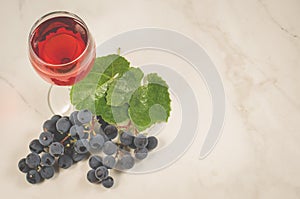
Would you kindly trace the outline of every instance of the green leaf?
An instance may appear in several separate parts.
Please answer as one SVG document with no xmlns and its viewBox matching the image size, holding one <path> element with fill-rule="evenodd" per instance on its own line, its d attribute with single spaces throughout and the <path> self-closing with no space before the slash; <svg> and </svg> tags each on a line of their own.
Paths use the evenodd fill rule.
<svg viewBox="0 0 300 199">
<path fill-rule="evenodd" d="M 124 58 L 118 55 L 107 55 L 109 56 L 100 57 L 96 58 L 95 63 L 92 69 L 87 76 L 83 80 L 72 86 L 70 94 L 70 99 L 72 104 L 78 109 L 88 109 L 94 113 L 95 113 L 98 105 L 97 100 L 105 96 L 109 85 L 117 78 L 122 76 L 125 72 L 129 70 L 129 62 Z"/>
<path fill-rule="evenodd" d="M 120 106 L 125 104 L 128 103 L 134 91 L 140 86 L 142 78 L 143 78 L 143 72 L 138 68 L 133 68 L 131 67 L 128 71 L 123 74 L 123 76 L 115 80 L 110 86 L 107 92 L 106 100 L 107 100 L 108 105 L 116 106 Z"/>
<path fill-rule="evenodd" d="M 100 60 L 98 60 L 94 67 L 99 68 L 101 72 L 100 71 L 101 75 L 99 79 L 97 88 L 96 93 L 97 97 L 99 97 L 99 98 L 104 96 L 108 88 L 108 85 L 117 78 L 121 77 L 123 74 L 129 70 L 129 62 L 124 58 L 118 55 L 109 55 L 105 57 L 96 58 Z"/>
<path fill-rule="evenodd" d="M 148 82 L 148 84 L 139 87 L 133 94 L 129 102 L 129 108 L 128 113 L 131 120 L 139 131 L 143 131 L 152 125 L 158 122 L 167 122 L 171 111 L 170 102 L 171 102 L 168 90 L 167 84 L 156 74 L 149 75 L 145 78 Z M 161 80 L 164 82 L 162 84 Z"/>
<path fill-rule="evenodd" d="M 71 103 L 78 109 L 88 109 L 97 115 L 101 115 L 104 120 L 109 123 L 118 124 L 129 120 L 130 119 L 138 130 L 142 131 L 154 124 L 160 122 L 167 121 L 169 117 L 171 109 L 170 106 L 170 98 L 167 85 L 165 81 L 155 73 L 149 74 L 143 80 L 147 83 L 141 87 L 141 81 L 143 77 L 143 72 L 137 68 L 130 68 L 127 60 L 118 55 L 108 55 L 110 56 L 100 57 L 95 60 L 94 66 L 88 76 L 78 83 L 73 85 L 70 93 Z"/>
<path fill-rule="evenodd" d="M 166 82 L 159 76 L 158 75 L 157 73 L 151 73 L 147 75 L 144 79 L 145 83 L 148 84 L 152 83 L 153 84 L 158 84 L 160 85 L 168 88 L 168 86 Z"/>
<path fill-rule="evenodd" d="M 107 105 L 107 103 L 104 96 L 103 98 L 99 98 L 96 102 L 97 103 L 96 107 L 96 114 L 101 116 L 106 122 L 113 124 L 117 124 L 125 121 L 129 119 L 128 112 L 128 104 L 124 104 L 123 106 L 113 106 Z"/>
</svg>

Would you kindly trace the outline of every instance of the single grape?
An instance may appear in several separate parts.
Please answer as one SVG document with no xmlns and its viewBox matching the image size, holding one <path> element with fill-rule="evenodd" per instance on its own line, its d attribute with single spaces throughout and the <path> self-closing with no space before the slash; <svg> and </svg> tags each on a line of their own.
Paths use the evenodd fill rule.
<svg viewBox="0 0 300 199">
<path fill-rule="evenodd" d="M 89 165 L 92 169 L 96 169 L 101 166 L 103 166 L 102 162 L 102 158 L 100 156 L 96 155 L 92 156 L 91 156 L 89 160 Z"/>
<path fill-rule="evenodd" d="M 58 121 L 55 120 L 48 120 L 44 122 L 43 126 L 43 130 L 45 131 L 49 131 L 53 133 L 57 132 L 56 126 L 56 122 Z"/>
<path fill-rule="evenodd" d="M 42 132 L 39 137 L 39 142 L 44 146 L 48 146 L 53 142 L 54 136 L 51 132 Z"/>
<path fill-rule="evenodd" d="M 111 188 L 113 186 L 114 182 L 113 178 L 109 176 L 107 178 L 101 181 L 102 185 L 106 188 Z"/>
<path fill-rule="evenodd" d="M 64 147 L 61 143 L 57 142 L 53 142 L 49 147 L 49 152 L 52 156 L 56 157 L 64 154 Z"/>
<path fill-rule="evenodd" d="M 117 165 L 118 165 L 117 167 L 121 170 L 125 170 L 133 168 L 133 167 L 135 163 L 134 158 L 129 154 L 125 154 L 127 155 L 124 155 L 118 160 Z"/>
<path fill-rule="evenodd" d="M 71 127 L 69 132 L 71 137 L 75 139 L 79 139 L 79 136 L 77 132 L 77 128 L 80 126 L 75 125 L 71 126 Z"/>
<path fill-rule="evenodd" d="M 114 157 L 110 155 L 106 156 L 103 158 L 103 165 L 109 169 L 111 169 L 115 167 L 116 161 Z"/>
<path fill-rule="evenodd" d="M 150 151 L 157 147 L 158 143 L 158 139 L 156 137 L 152 136 L 151 136 L 146 139 L 148 139 L 148 143 L 146 147 L 148 150 L 149 151 Z"/>
<path fill-rule="evenodd" d="M 52 166 L 43 166 L 40 171 L 40 173 L 41 177 L 45 179 L 49 179 L 53 177 L 55 172 L 54 167 Z"/>
<path fill-rule="evenodd" d="M 87 139 L 89 137 L 89 133 L 88 133 L 84 131 L 88 131 L 83 127 L 85 126 L 76 126 L 77 136 L 78 134 L 79 139 Z"/>
<path fill-rule="evenodd" d="M 133 143 L 134 136 L 132 135 L 128 132 L 122 132 L 120 136 L 120 139 L 121 143 L 127 146 L 128 146 Z"/>
<path fill-rule="evenodd" d="M 41 160 L 41 165 L 46 166 L 50 166 L 54 165 L 55 161 L 55 158 L 51 155 L 48 153 L 44 153 L 43 155 L 42 153 Z"/>
<path fill-rule="evenodd" d="M 148 149 L 144 148 L 139 148 L 141 149 L 138 148 L 134 150 L 135 158 L 141 160 L 146 158 L 148 154 Z"/>
<path fill-rule="evenodd" d="M 50 132 L 54 135 L 53 140 L 53 142 L 59 142 L 63 140 L 65 138 L 66 134 L 61 133 L 57 131 L 55 132 Z"/>
<path fill-rule="evenodd" d="M 83 140 L 77 140 L 75 144 L 74 145 L 74 149 L 77 153 L 82 154 L 87 153 L 89 150 L 89 141 L 85 139 L 81 139 Z"/>
<path fill-rule="evenodd" d="M 30 151 L 38 154 L 42 152 L 43 150 L 44 152 L 44 146 L 42 145 L 41 144 L 38 139 L 35 139 L 31 141 L 29 145 L 29 147 Z"/>
<path fill-rule="evenodd" d="M 95 175 L 97 179 L 101 180 L 105 179 L 108 175 L 108 170 L 105 166 L 102 166 L 98 167 L 95 171 Z"/>
<path fill-rule="evenodd" d="M 91 148 L 97 150 L 97 149 L 101 149 L 103 147 L 104 143 L 104 139 L 102 135 L 97 134 L 97 135 L 91 137 L 90 142 L 89 140 L 90 146 Z"/>
<path fill-rule="evenodd" d="M 85 109 L 84 110 L 80 110 L 77 115 L 77 118 L 79 121 L 80 122 L 83 124 L 85 124 L 91 122 L 92 118 L 92 114 L 89 110 Z"/>
<path fill-rule="evenodd" d="M 68 118 L 64 117 L 60 118 L 56 123 L 56 127 L 57 131 L 59 131 L 61 133 L 65 133 L 69 132 L 70 128 L 71 128 L 72 124 Z"/>
<path fill-rule="evenodd" d="M 90 170 L 89 170 L 87 174 L 87 178 L 89 182 L 93 183 L 97 183 L 100 181 L 98 180 L 100 179 L 96 178 L 95 171 L 94 169 Z"/>
<path fill-rule="evenodd" d="M 73 125 L 70 129 L 70 136 L 75 139 L 87 139 L 88 137 L 88 133 L 85 133 L 84 131 L 84 127 L 82 126 L 77 125 Z"/>
<path fill-rule="evenodd" d="M 31 170 L 27 173 L 26 177 L 27 181 L 32 184 L 36 184 L 42 181 L 42 178 L 37 170 Z"/>
<path fill-rule="evenodd" d="M 26 164 L 26 160 L 27 159 L 23 158 L 19 161 L 18 166 L 19 170 L 24 173 L 27 173 L 30 169 L 28 165 Z"/>
<path fill-rule="evenodd" d="M 59 157 L 58 160 L 58 166 L 61 168 L 66 169 L 70 167 L 73 163 L 73 159 L 68 155 L 63 155 Z"/>
<path fill-rule="evenodd" d="M 105 153 L 107 155 L 111 155 L 115 153 L 116 153 L 118 148 L 116 144 L 111 141 L 106 141 L 108 142 L 105 142 L 102 151 L 103 149 L 103 153 Z"/>
<path fill-rule="evenodd" d="M 51 121 L 52 120 L 56 122 L 62 117 L 59 115 L 54 115 L 51 117 Z"/>
<path fill-rule="evenodd" d="M 117 137 L 118 133 L 118 128 L 117 130 L 116 126 L 112 125 L 107 125 L 104 129 L 104 133 L 106 134 L 109 139 L 115 139 L 113 138 Z"/>
<path fill-rule="evenodd" d="M 39 166 L 39 165 L 41 161 L 40 156 L 36 153 L 31 153 L 27 155 L 26 159 L 25 163 L 26 161 L 26 164 L 30 167 L 28 168 L 35 169 Z"/>
<path fill-rule="evenodd" d="M 75 111 L 71 113 L 70 116 L 70 120 L 73 125 L 79 125 L 79 126 L 83 124 L 78 120 L 77 114 L 78 116 L 78 111 Z"/>
<path fill-rule="evenodd" d="M 137 135 L 134 139 L 134 143 L 137 148 L 145 148 L 147 146 L 148 142 L 148 141 L 147 137 L 142 134 Z"/>
</svg>

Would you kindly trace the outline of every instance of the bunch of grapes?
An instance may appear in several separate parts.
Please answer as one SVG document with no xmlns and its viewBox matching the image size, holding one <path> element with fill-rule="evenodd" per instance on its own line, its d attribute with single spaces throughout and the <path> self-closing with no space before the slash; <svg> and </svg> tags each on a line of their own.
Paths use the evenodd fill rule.
<svg viewBox="0 0 300 199">
<path fill-rule="evenodd" d="M 147 137 L 143 134 L 139 134 L 136 129 L 130 130 L 129 123 L 126 127 L 112 125 L 107 123 L 99 116 L 95 116 L 87 109 L 72 112 L 69 117 L 65 116 L 54 115 L 51 119 L 44 122 L 43 126 L 43 130 L 38 139 L 31 140 L 29 147 L 31 153 L 19 161 L 18 166 L 20 171 L 26 174 L 26 178 L 29 183 L 35 184 L 41 182 L 45 179 L 49 179 L 53 177 L 56 171 L 60 168 L 66 169 L 70 167 L 74 164 L 90 157 L 89 162 L 90 169 L 87 174 L 87 180 L 92 183 L 102 184 L 104 187 L 109 188 L 113 186 L 115 180 L 109 174 L 111 169 L 124 170 L 133 168 L 136 160 L 143 160 L 148 156 L 148 152 L 156 148 L 158 141 L 154 136 Z"/>
</svg>

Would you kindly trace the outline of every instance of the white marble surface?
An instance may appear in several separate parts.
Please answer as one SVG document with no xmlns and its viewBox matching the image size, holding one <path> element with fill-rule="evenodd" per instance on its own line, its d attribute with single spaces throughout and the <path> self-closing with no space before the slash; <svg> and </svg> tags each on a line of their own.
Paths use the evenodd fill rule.
<svg viewBox="0 0 300 199">
<path fill-rule="evenodd" d="M 281 1 L 277 0 L 162 0 L 108 1 L 100 0 L 78 1 L 56 1 L 11 0 L 1 2 L 0 10 L 1 32 L 1 46 L 0 87 L 1 91 L 0 104 L 1 137 L 0 184 L 1 195 L 10 198 L 97 198 L 227 198 L 292 199 L 300 198 L 300 137 L 298 124 L 300 119 L 300 79 L 300 1 L 296 0 Z M 52 10 L 66 10 L 76 13 L 86 21 L 98 43 L 121 32 L 141 27 L 160 27 L 176 30 L 194 39 L 206 50 L 222 76 L 227 97 L 227 115 L 223 135 L 212 154 L 203 160 L 198 160 L 199 151 L 205 134 L 201 132 L 191 147 L 181 159 L 166 169 L 154 173 L 142 175 L 118 175 L 116 186 L 109 191 L 86 183 L 84 173 L 87 168 L 87 164 L 78 164 L 74 168 L 62 172 L 52 180 L 37 186 L 32 186 L 26 183 L 22 174 L 17 171 L 17 161 L 28 152 L 27 145 L 32 138 L 36 137 L 40 130 L 41 122 L 49 117 L 50 113 L 45 101 L 48 84 L 42 81 L 31 67 L 27 57 L 27 36 L 32 23 L 42 15 Z"/>
</svg>

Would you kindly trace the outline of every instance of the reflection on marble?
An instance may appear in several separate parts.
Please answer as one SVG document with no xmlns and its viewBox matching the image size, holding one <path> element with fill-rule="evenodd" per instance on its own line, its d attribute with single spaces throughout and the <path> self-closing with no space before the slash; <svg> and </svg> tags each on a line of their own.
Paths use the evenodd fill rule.
<svg viewBox="0 0 300 199">
<path fill-rule="evenodd" d="M 3 3 L 0 9 L 1 31 L 1 53 L 0 86 L 2 93 L 0 100 L 1 135 L 6 140 L 0 144 L 3 153 L 1 159 L 0 182 L 2 194 L 14 198 L 38 198 L 42 195 L 52 199 L 54 191 L 64 197 L 81 198 L 92 198 L 96 196 L 108 198 L 170 198 L 264 198 L 290 198 L 300 198 L 300 137 L 298 124 L 300 119 L 300 80 L 300 28 L 299 24 L 300 12 L 300 1 L 296 0 L 281 1 L 277 0 L 226 0 L 222 1 L 212 0 L 140 0 L 120 1 L 116 0 L 106 1 L 102 0 L 80 1 L 51 1 L 14 0 Z M 118 179 L 115 188 L 109 192 L 86 183 L 84 171 L 88 169 L 87 164 L 79 164 L 68 171 L 63 171 L 54 179 L 39 186 L 30 186 L 24 180 L 24 176 L 17 171 L 16 162 L 28 152 L 27 145 L 41 130 L 41 122 L 51 115 L 45 101 L 48 84 L 42 81 L 31 67 L 27 57 L 27 38 L 29 30 L 34 21 L 42 15 L 52 10 L 68 10 L 76 13 L 86 21 L 98 43 L 118 33 L 137 28 L 153 26 L 176 30 L 192 38 L 206 50 L 222 76 L 227 96 L 227 116 L 223 135 L 212 154 L 203 160 L 198 160 L 198 153 L 206 132 L 207 123 L 200 127 L 200 133 L 192 146 L 183 157 L 169 168 L 152 174 L 138 175 L 113 174 Z M 137 191 L 133 195 L 131 190 L 143 190 Z"/>
</svg>

